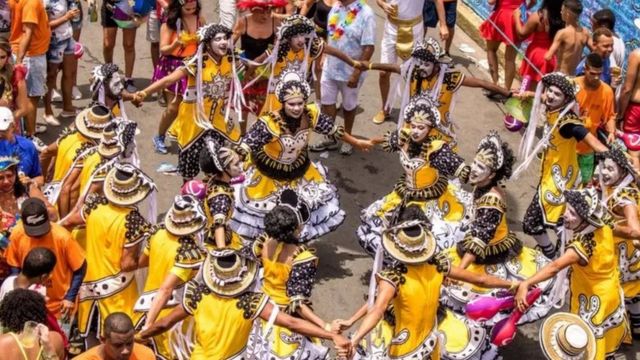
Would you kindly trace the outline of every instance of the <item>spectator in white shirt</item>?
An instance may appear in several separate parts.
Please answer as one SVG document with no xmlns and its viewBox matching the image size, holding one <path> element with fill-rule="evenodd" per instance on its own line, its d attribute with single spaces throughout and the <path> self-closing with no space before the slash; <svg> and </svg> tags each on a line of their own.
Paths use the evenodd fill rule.
<svg viewBox="0 0 640 360">
<path fill-rule="evenodd" d="M 36 247 L 29 251 L 22 265 L 21 271 L 18 274 L 7 277 L 0 287 L 0 301 L 11 291 L 17 288 L 26 288 L 37 292 L 46 297 L 46 282 L 49 280 L 56 263 L 56 255 L 50 250 L 43 247 Z"/>
</svg>

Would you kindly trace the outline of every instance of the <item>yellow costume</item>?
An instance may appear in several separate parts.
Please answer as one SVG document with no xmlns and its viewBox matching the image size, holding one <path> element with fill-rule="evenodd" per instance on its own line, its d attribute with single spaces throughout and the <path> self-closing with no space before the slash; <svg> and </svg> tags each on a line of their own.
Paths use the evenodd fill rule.
<svg viewBox="0 0 640 360">
<path fill-rule="evenodd" d="M 305 73 L 310 74 L 313 61 L 322 54 L 324 46 L 323 40 L 319 38 L 314 38 L 312 42 L 309 53 L 305 58 L 306 52 L 304 48 L 297 51 L 294 51 L 287 47 L 287 51 L 281 57 L 278 53 L 278 60 L 274 63 L 268 91 L 264 105 L 260 112 L 260 116 L 264 116 L 272 112 L 276 112 L 280 110 L 282 106 L 275 93 L 275 88 L 280 80 L 280 76 L 284 72 L 294 71 L 300 74 Z"/>
<path fill-rule="evenodd" d="M 268 301 L 268 296 L 260 293 L 247 292 L 235 297 L 223 297 L 211 292 L 206 285 L 193 279 L 186 286 L 182 305 L 186 312 L 193 316 L 195 322 L 196 344 L 191 356 L 191 360 L 207 360 L 211 359 L 228 360 L 239 360 L 243 358 L 253 324 L 253 320 L 259 316 Z"/>
<path fill-rule="evenodd" d="M 297 308 L 302 304 L 310 304 L 310 297 L 315 278 L 318 260 L 313 251 L 301 245 L 293 256 L 293 261 L 291 265 L 284 263 L 277 262 L 278 257 L 285 243 L 279 243 L 271 259 L 262 257 L 262 263 L 264 271 L 263 290 L 281 309 L 292 316 L 296 316 Z M 328 351 L 325 347 L 311 344 L 312 340 L 293 332 L 288 329 L 274 325 L 272 331 L 269 359 L 283 359 L 298 358 L 304 355 L 306 359 L 324 359 Z M 266 327 L 267 321 L 262 321 L 262 327 Z"/>
<path fill-rule="evenodd" d="M 207 192 L 205 204 L 205 213 L 208 219 L 208 226 L 211 227 L 212 225 L 221 226 L 227 224 L 227 222 L 231 217 L 233 211 L 234 201 L 234 189 L 229 184 L 215 181 L 210 181 L 207 187 Z"/>
<path fill-rule="evenodd" d="M 174 307 L 180 304 L 183 297 L 184 284 L 193 278 L 199 265 L 204 259 L 204 255 L 191 236 L 179 237 L 172 234 L 165 229 L 160 229 L 150 237 L 144 250 L 145 255 L 149 256 L 149 268 L 148 275 L 143 292 L 135 304 L 134 311 L 143 318 L 150 308 L 154 298 L 167 276 L 171 273 L 178 277 L 183 283 L 175 288 L 168 302 L 158 315 L 157 320 L 166 316 L 172 311 Z M 185 331 L 186 323 L 181 327 L 179 326 L 152 338 L 153 349 L 159 359 L 176 359 L 175 349 L 171 345 L 171 338 L 181 335 L 181 330 Z"/>
<path fill-rule="evenodd" d="M 138 297 L 134 272 L 122 272 L 121 267 L 121 260 L 124 249 L 138 245 L 150 233 L 151 227 L 135 208 L 117 206 L 110 203 L 103 197 L 97 194 L 91 194 L 86 200 L 82 211 L 82 215 L 86 223 L 87 245 L 86 243 L 87 271 L 80 289 L 78 315 L 78 325 L 80 333 L 84 335 L 89 334 L 92 317 L 98 316 L 98 332 L 102 331 L 102 322 L 108 314 L 119 311 L 126 313 L 136 322 L 139 316 L 133 314 L 133 307 Z"/>
<path fill-rule="evenodd" d="M 327 181 L 327 170 L 321 165 L 310 160 L 307 152 L 310 131 L 314 131 L 321 134 L 340 138 L 344 131 L 343 127 L 335 125 L 333 119 L 321 113 L 317 105 L 308 104 L 298 127 L 292 130 L 279 111 L 260 117 L 244 137 L 240 147 L 243 152 L 250 155 L 245 168 L 246 179 L 243 185 L 236 187 L 235 207 L 230 225 L 240 236 L 252 239 L 263 233 L 263 218 L 275 205 L 280 191 L 287 188 L 295 190 L 308 204 L 312 214 L 310 220 L 305 226 L 300 236 L 303 241 L 319 237 L 335 229 L 344 220 L 344 213 L 339 207 L 337 189 Z"/>
<path fill-rule="evenodd" d="M 567 248 L 577 252 L 584 264 L 576 264 L 571 266 L 570 277 L 570 312 L 578 315 L 589 324 L 595 335 L 597 351 L 595 359 L 602 359 L 616 352 L 627 332 L 628 326 L 626 318 L 622 289 L 620 285 L 618 265 L 614 240 L 611 228 L 607 224 L 590 233 L 576 235 Z"/>
<path fill-rule="evenodd" d="M 460 177 L 464 179 L 468 174 L 468 168 L 461 157 L 454 153 L 444 141 L 427 139 L 423 143 L 419 144 L 404 138 L 404 130 L 390 132 L 387 136 L 383 147 L 386 151 L 399 153 L 404 173 L 394 187 L 394 191 L 372 204 L 362 212 L 361 218 L 362 222 L 357 231 L 360 244 L 372 257 L 380 243 L 382 231 L 389 216 L 400 206 L 417 205 L 426 213 L 433 225 L 432 231 L 437 239 L 438 249 L 448 248 L 458 241 L 458 234 L 449 230 L 453 227 L 459 227 L 466 218 L 468 219 L 472 196 L 457 185 L 449 181 L 447 177 Z"/>
<path fill-rule="evenodd" d="M 75 162 L 78 156 L 82 154 L 92 147 L 96 146 L 95 142 L 82 135 L 76 130 L 66 131 L 57 141 L 58 148 L 55 160 L 54 171 L 52 181 L 62 181 L 69 171 L 72 166 L 79 166 L 82 164 Z"/>
</svg>

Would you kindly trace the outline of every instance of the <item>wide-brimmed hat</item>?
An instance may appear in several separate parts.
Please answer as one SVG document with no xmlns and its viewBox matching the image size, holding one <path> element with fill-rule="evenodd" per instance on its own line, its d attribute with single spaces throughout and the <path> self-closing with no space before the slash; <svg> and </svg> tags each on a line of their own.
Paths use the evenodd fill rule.
<svg viewBox="0 0 640 360">
<path fill-rule="evenodd" d="M 119 144 L 116 130 L 117 126 L 116 124 L 112 122 L 106 127 L 102 133 L 101 139 L 97 149 L 98 153 L 103 157 L 108 158 L 112 158 L 116 156 L 124 150 Z"/>
<path fill-rule="evenodd" d="M 207 287 L 213 292 L 218 295 L 226 297 L 234 297 L 244 292 L 252 285 L 256 278 L 258 271 L 258 267 L 256 262 L 242 256 L 237 250 L 227 249 L 209 251 L 204 262 L 202 270 L 202 276 Z"/>
<path fill-rule="evenodd" d="M 78 131 L 84 136 L 91 139 L 98 140 L 100 139 L 103 131 L 111 122 L 112 118 L 110 110 L 106 107 L 102 105 L 95 105 L 81 111 L 76 117 L 75 121 L 75 125 Z"/>
<path fill-rule="evenodd" d="M 106 175 L 104 183 L 104 190 L 105 196 L 111 203 L 122 206 L 131 206 L 136 204 L 145 199 L 156 187 L 151 178 L 146 175 L 138 168 L 131 164 L 125 163 L 126 164 L 116 163 L 112 169 Z"/>
<path fill-rule="evenodd" d="M 597 228 L 604 226 L 605 222 L 610 216 L 606 207 L 605 207 L 600 199 L 598 192 L 593 188 L 583 188 L 585 189 L 569 190 L 565 190 L 563 194 L 568 204 L 569 204 L 575 209 L 579 216 L 589 223 L 591 225 Z"/>
<path fill-rule="evenodd" d="M 186 236 L 197 232 L 204 228 L 207 222 L 206 216 L 202 208 L 197 199 L 189 195 L 179 195 L 174 198 L 173 206 L 168 211 L 166 215 L 164 224 L 166 229 L 172 234 L 178 236 Z"/>
<path fill-rule="evenodd" d="M 432 234 L 427 228 L 424 223 L 418 220 L 411 220 L 399 224 L 388 229 L 383 232 L 382 240 L 382 244 L 385 250 L 390 256 L 399 261 L 406 264 L 417 264 L 426 262 L 436 253 L 436 242 Z"/>
<path fill-rule="evenodd" d="M 543 323 L 539 331 L 540 344 L 544 354 L 548 359 L 557 360 L 570 360 L 579 359 L 590 360 L 595 359 L 596 353 L 596 340 L 593 332 L 585 321 L 575 314 L 563 312 L 559 312 L 548 317 Z"/>
</svg>

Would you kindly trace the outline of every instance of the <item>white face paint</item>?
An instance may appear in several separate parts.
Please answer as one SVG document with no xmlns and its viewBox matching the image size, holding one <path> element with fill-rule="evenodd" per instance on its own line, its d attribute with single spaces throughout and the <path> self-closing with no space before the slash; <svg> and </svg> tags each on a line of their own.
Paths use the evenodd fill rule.
<svg viewBox="0 0 640 360">
<path fill-rule="evenodd" d="M 297 119 L 301 117 L 303 113 L 305 106 L 305 102 L 303 98 L 297 97 L 286 101 L 283 106 L 284 108 L 285 115 L 289 116 L 289 117 Z"/>
<path fill-rule="evenodd" d="M 232 158 L 226 170 L 228 175 L 232 178 L 240 176 L 243 172 L 243 165 L 238 154 L 234 152 L 233 152 L 231 156 Z"/>
<path fill-rule="evenodd" d="M 210 51 L 211 51 L 213 55 L 221 57 L 227 54 L 228 46 L 228 41 L 229 39 L 227 35 L 223 33 L 217 33 L 209 42 Z"/>
<path fill-rule="evenodd" d="M 555 110 L 562 106 L 566 102 L 566 98 L 565 94 L 561 91 L 559 87 L 551 85 L 552 86 L 547 87 L 545 91 L 545 104 L 549 110 Z"/>
<path fill-rule="evenodd" d="M 567 229 L 572 230 L 578 229 L 584 221 L 574 208 L 567 202 L 563 217 L 564 219 L 564 224 Z"/>
<path fill-rule="evenodd" d="M 601 171 L 603 185 L 609 187 L 614 186 L 620 180 L 623 175 L 623 170 L 611 158 L 607 158 L 600 167 L 600 173 Z"/>
<path fill-rule="evenodd" d="M 435 64 L 431 62 L 427 62 L 420 60 L 419 63 L 418 67 L 419 75 L 424 78 L 426 78 L 432 75 L 435 69 Z"/>
<path fill-rule="evenodd" d="M 109 81 L 108 86 L 110 93 L 115 97 L 119 97 L 123 91 L 124 89 L 124 82 L 122 77 L 119 73 L 115 72 L 111 77 Z"/>
<path fill-rule="evenodd" d="M 469 183 L 474 186 L 486 186 L 489 182 L 495 175 L 494 171 L 491 168 L 476 157 L 470 167 Z"/>
<path fill-rule="evenodd" d="M 411 139 L 415 142 L 420 142 L 424 140 L 426 138 L 432 127 L 430 125 L 423 123 L 412 123 L 414 122 L 410 123 L 410 135 Z"/>
<path fill-rule="evenodd" d="M 305 35 L 300 34 L 293 36 L 290 40 L 290 44 L 291 50 L 296 51 L 298 51 L 304 48 L 306 41 L 306 40 L 304 36 Z"/>
</svg>

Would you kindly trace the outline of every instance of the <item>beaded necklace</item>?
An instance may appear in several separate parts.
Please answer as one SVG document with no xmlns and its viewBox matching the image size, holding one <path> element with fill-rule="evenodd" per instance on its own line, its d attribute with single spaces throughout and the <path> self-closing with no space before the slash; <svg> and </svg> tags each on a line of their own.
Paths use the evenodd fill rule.
<svg viewBox="0 0 640 360">
<path fill-rule="evenodd" d="M 355 6 L 350 9 L 346 12 L 341 10 L 337 11 L 331 15 L 328 21 L 328 36 L 333 40 L 339 40 L 344 34 L 347 27 L 353 23 L 358 14 L 366 3 L 366 0 L 358 0 Z"/>
</svg>

